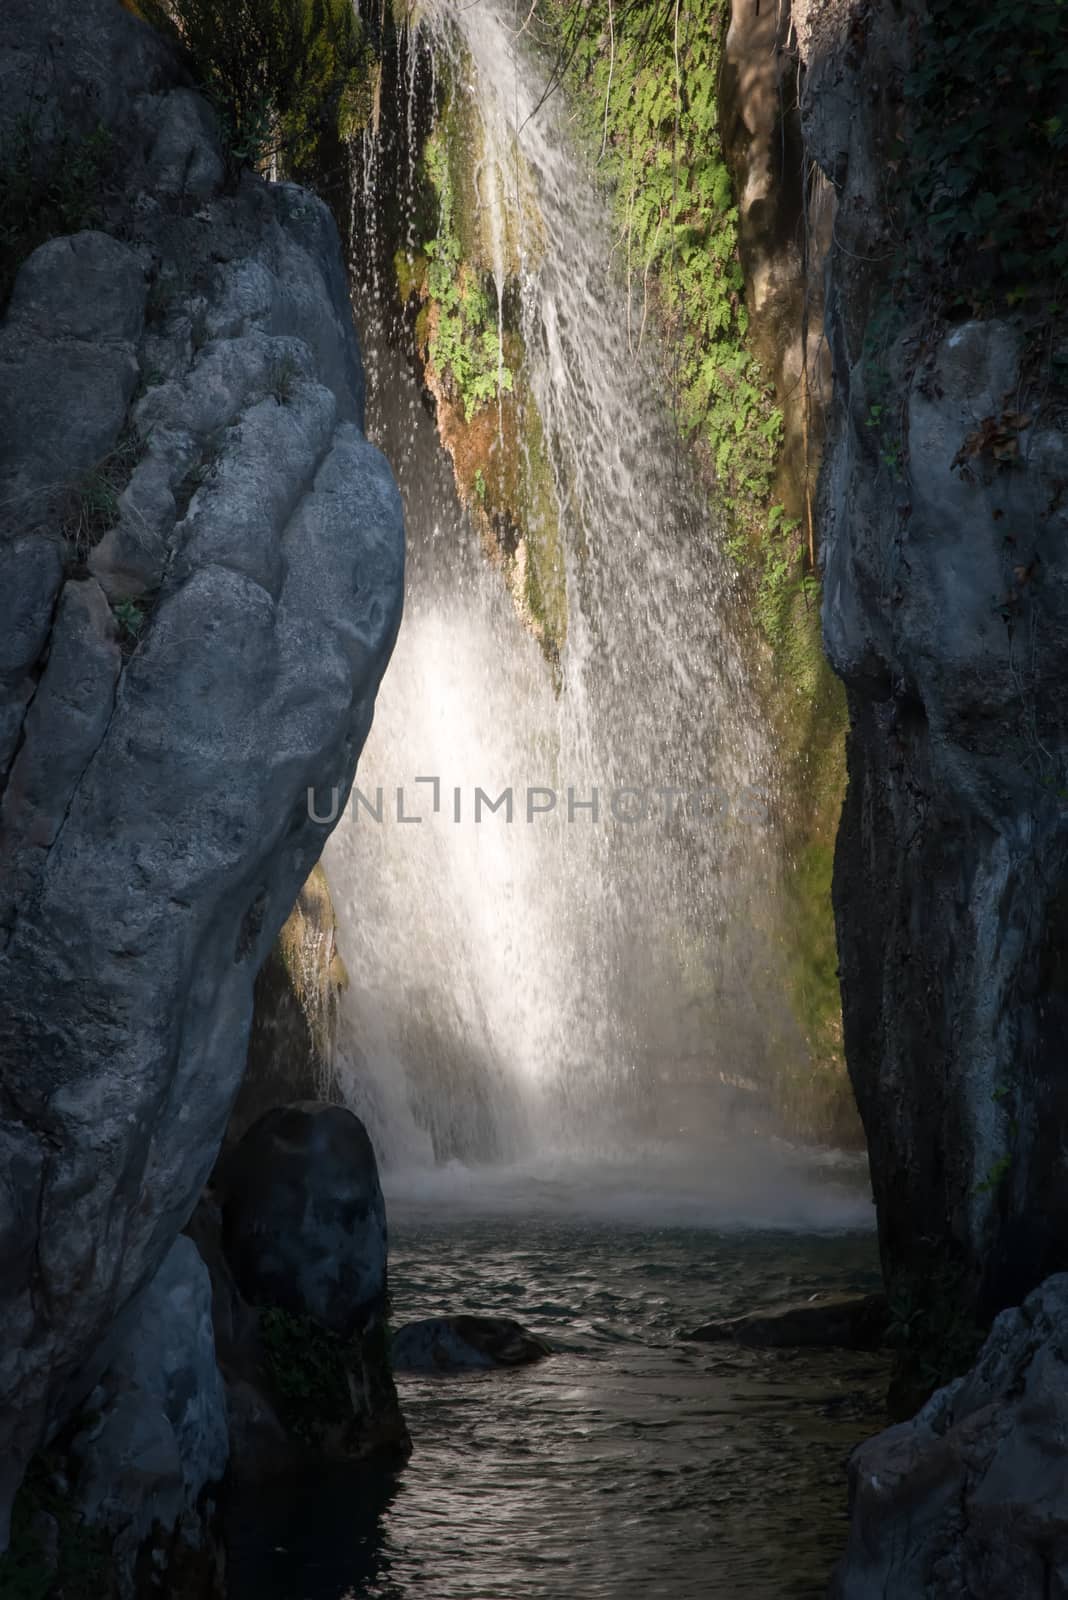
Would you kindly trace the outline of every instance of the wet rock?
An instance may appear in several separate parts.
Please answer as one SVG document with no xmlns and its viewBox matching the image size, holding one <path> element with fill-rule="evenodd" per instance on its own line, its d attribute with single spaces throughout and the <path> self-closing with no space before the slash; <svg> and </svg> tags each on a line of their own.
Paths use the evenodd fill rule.
<svg viewBox="0 0 1068 1600">
<path fill-rule="evenodd" d="M 552 1353 L 551 1345 L 510 1318 L 459 1314 L 425 1319 L 404 1325 L 393 1336 L 391 1353 L 394 1371 L 442 1372 L 517 1366 L 539 1361 Z"/>
<path fill-rule="evenodd" d="M 848 1546 L 832 1587 L 833 1600 L 960 1600 L 1003 1600 L 1007 1596 L 1052 1596 L 1068 1590 L 1068 1273 L 1050 1278 L 1018 1308 L 1000 1313 L 972 1371 L 936 1393 L 913 1420 L 891 1428 L 859 1447 L 850 1463 L 851 1522 Z"/>
<path fill-rule="evenodd" d="M 223 1243 L 239 1289 L 251 1304 L 277 1307 L 296 1316 L 310 1316 L 332 1332 L 345 1336 L 359 1330 L 385 1298 L 387 1241 L 385 1209 L 373 1147 L 361 1121 L 344 1107 L 306 1102 L 269 1111 L 252 1126 L 223 1164 L 219 1178 L 223 1207 Z"/>
<path fill-rule="evenodd" d="M 801 1303 L 704 1324 L 685 1334 L 684 1339 L 702 1342 L 730 1342 L 753 1348 L 839 1348 L 865 1350 L 878 1348 L 885 1336 L 889 1321 L 889 1312 L 885 1296 L 880 1293 L 865 1296 L 821 1295 Z"/>
</svg>

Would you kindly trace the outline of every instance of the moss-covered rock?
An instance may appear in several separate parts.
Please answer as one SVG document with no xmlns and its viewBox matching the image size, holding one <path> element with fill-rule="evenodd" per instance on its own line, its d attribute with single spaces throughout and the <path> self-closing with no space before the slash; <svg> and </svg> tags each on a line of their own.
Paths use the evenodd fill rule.
<svg viewBox="0 0 1068 1600">
<path fill-rule="evenodd" d="M 292 911 L 256 979 L 246 1071 L 227 1130 L 227 1144 L 232 1144 L 267 1110 L 292 1100 L 332 1098 L 333 1091 L 333 1051 L 340 997 L 349 980 L 336 945 L 336 920 L 325 871 L 319 862 L 301 889 Z"/>
</svg>

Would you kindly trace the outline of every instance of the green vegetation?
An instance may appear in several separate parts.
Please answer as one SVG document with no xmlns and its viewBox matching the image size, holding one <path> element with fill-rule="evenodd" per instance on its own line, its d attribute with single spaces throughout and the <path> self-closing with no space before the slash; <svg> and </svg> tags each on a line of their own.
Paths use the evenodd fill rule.
<svg viewBox="0 0 1068 1600">
<path fill-rule="evenodd" d="M 667 6 L 644 0 L 610 6 L 607 0 L 544 0 L 538 14 L 552 28 L 561 79 L 572 92 L 589 149 L 610 197 L 619 231 L 618 254 L 625 271 L 631 307 L 630 343 L 637 349 L 652 315 L 672 350 L 671 383 L 680 430 L 699 441 L 713 469 L 721 502 L 746 526 L 756 527 L 766 509 L 783 421 L 768 384 L 748 346 L 744 279 L 738 253 L 738 213 L 720 139 L 718 97 L 722 38 L 730 13 L 725 0 Z"/>
<path fill-rule="evenodd" d="M 272 1307 L 261 1313 L 260 1330 L 267 1370 L 279 1401 L 283 1421 L 292 1432 L 307 1443 L 316 1443 L 327 1429 L 335 1426 L 351 1413 L 352 1406 L 347 1374 L 354 1358 L 349 1343 L 310 1317 L 297 1315 Z"/>
<path fill-rule="evenodd" d="M 132 429 L 126 429 L 106 456 L 80 481 L 62 494 L 58 521 L 66 546 L 68 559 L 75 567 L 84 563 L 92 549 L 119 518 L 119 498 L 129 481 L 143 448 L 139 435 Z"/>
<path fill-rule="evenodd" d="M 346 1338 L 327 1329 L 313 1318 L 272 1307 L 261 1311 L 259 1328 L 265 1368 L 283 1422 L 295 1437 L 317 1449 L 355 1459 L 377 1443 L 401 1443 L 405 1437 L 390 1369 L 390 1332 L 386 1310 L 376 1315 L 362 1333 Z"/>
<path fill-rule="evenodd" d="M 432 128 L 422 143 L 413 241 L 394 255 L 393 264 L 400 300 L 408 307 L 428 389 L 435 397 L 439 433 L 452 458 L 458 487 L 478 526 L 488 555 L 500 566 L 519 616 L 537 639 L 554 673 L 567 631 L 567 598 L 556 489 L 541 418 L 524 371 L 525 352 L 517 315 L 519 254 L 511 215 L 499 219 L 505 238 L 498 243 L 504 257 L 500 305 L 486 211 L 475 184 L 481 153 L 481 128 L 464 90 L 440 75 Z"/>
<path fill-rule="evenodd" d="M 366 121 L 372 107 L 374 50 L 350 0 L 137 0 L 140 12 L 174 41 L 219 112 L 235 165 L 248 164 L 260 169 L 274 165 L 293 175 L 315 169 L 321 142 L 343 136 Z"/>
<path fill-rule="evenodd" d="M 278 405 L 286 405 L 293 401 L 302 375 L 300 365 L 293 353 L 286 352 L 273 361 L 268 376 L 268 392 Z"/>
<path fill-rule="evenodd" d="M 965 16 L 952 0 L 929 0 L 912 70 L 905 79 L 905 133 L 891 153 L 904 175 L 903 208 L 907 248 L 898 272 L 916 294 L 934 297 L 942 311 L 984 315 L 1012 306 L 1048 315 L 1050 294 L 1056 302 L 1068 263 L 1068 215 L 1063 202 L 1068 172 L 1068 31 L 1063 0 L 1035 0 L 1024 9 L 1008 0 L 996 0 L 979 14 Z"/>
<path fill-rule="evenodd" d="M 42 94 L 40 107 L 18 119 L 0 144 L 0 312 L 6 305 L 20 265 L 37 247 L 49 239 L 97 226 L 102 219 L 102 204 L 112 153 L 112 135 L 101 125 L 85 136 L 68 127 L 49 139 L 44 139 L 41 119 L 46 98 Z"/>
<path fill-rule="evenodd" d="M 112 1589 L 109 1539 L 105 1531 L 86 1526 L 61 1485 L 60 1460 L 42 1452 L 32 1460 L 14 1502 L 10 1547 L 0 1558 L 0 1594 L 7 1600 L 48 1600 L 61 1596 L 63 1600 L 110 1600 Z M 55 1529 L 55 1546 L 51 1552 L 47 1547 L 48 1518 Z"/>
<path fill-rule="evenodd" d="M 434 229 L 424 242 L 418 274 L 407 267 L 403 255 L 397 285 L 418 288 L 427 298 L 429 313 L 424 324 L 426 335 L 426 356 L 439 378 L 447 399 L 458 399 L 467 423 L 485 405 L 513 389 L 513 372 L 504 363 L 497 317 L 496 289 L 483 263 L 469 259 L 459 232 L 457 185 L 451 167 L 457 150 L 450 151 L 446 123 L 433 130 L 423 149 L 423 173 L 435 201 Z"/>
<path fill-rule="evenodd" d="M 895 1362 L 888 1400 L 894 1418 L 908 1418 L 939 1388 L 971 1369 L 988 1332 L 974 1317 L 974 1294 L 959 1263 L 951 1261 L 940 1263 L 926 1260 L 917 1262 L 910 1278 L 902 1276 L 888 1288 L 890 1319 L 885 1342 L 895 1351 Z"/>
<path fill-rule="evenodd" d="M 118 623 L 122 640 L 131 646 L 136 644 L 144 629 L 147 619 L 145 610 L 132 599 L 125 597 L 114 602 L 112 609 Z"/>
</svg>

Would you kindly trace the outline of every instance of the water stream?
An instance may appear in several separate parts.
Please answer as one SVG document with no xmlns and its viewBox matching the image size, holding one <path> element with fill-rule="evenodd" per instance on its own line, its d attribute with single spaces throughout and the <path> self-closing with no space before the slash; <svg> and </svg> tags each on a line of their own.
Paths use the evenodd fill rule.
<svg viewBox="0 0 1068 1600">
<path fill-rule="evenodd" d="M 391 145 L 369 129 L 358 157 L 359 228 L 375 228 L 385 186 L 403 214 L 416 165 L 416 73 L 446 71 L 470 101 L 479 202 L 501 307 L 507 250 L 518 256 L 527 373 L 548 442 L 563 533 L 568 622 L 557 675 L 523 627 L 458 498 L 411 362 L 411 342 L 375 249 L 354 238 L 355 303 L 368 372 L 369 430 L 393 464 L 405 499 L 410 549 L 406 616 L 357 779 L 363 796 L 333 835 L 326 858 L 351 983 L 342 1032 L 343 1075 L 387 1162 L 512 1157 L 525 1151 L 631 1142 L 635 1129 L 682 1134 L 721 1116 L 725 1085 L 760 1085 L 775 1049 L 803 1049 L 787 1018 L 773 949 L 776 885 L 773 767 L 739 650 L 727 624 L 732 583 L 710 510 L 692 483 L 651 339 L 639 355 L 629 337 L 626 298 L 614 272 L 605 204 L 572 148 L 560 100 L 541 100 L 546 66 L 521 46 L 510 0 L 465 7 L 435 0 L 398 72 L 403 124 Z M 492 800 L 510 790 L 514 812 L 475 810 L 478 787 Z"/>
</svg>

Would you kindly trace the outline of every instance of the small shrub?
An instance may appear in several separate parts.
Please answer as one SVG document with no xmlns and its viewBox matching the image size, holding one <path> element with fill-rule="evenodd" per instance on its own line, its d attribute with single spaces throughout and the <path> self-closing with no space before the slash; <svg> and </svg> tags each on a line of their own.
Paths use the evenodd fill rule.
<svg viewBox="0 0 1068 1600">
<path fill-rule="evenodd" d="M 213 100 L 223 122 L 234 161 L 261 169 L 276 165 L 294 173 L 313 163 L 319 140 L 349 122 L 374 58 L 350 0 L 139 0 L 144 16 L 169 36 L 187 57 L 192 71 Z"/>
<path fill-rule="evenodd" d="M 105 178 L 112 151 L 112 135 L 101 125 L 87 136 L 68 128 L 50 140 L 43 136 L 40 107 L 18 118 L 0 145 L 0 311 L 7 304 L 20 264 L 44 241 L 97 225 L 101 220 Z"/>
<path fill-rule="evenodd" d="M 61 495 L 60 528 L 67 545 L 69 558 L 76 564 L 83 563 L 100 539 L 118 520 L 120 495 L 127 485 L 142 449 L 141 440 L 132 430 L 122 433 L 114 448 L 79 482 Z"/>
<path fill-rule="evenodd" d="M 124 642 L 134 646 L 142 635 L 147 618 L 144 609 L 133 600 L 126 597 L 115 602 L 112 608 L 120 629 L 120 635 Z"/>
<path fill-rule="evenodd" d="M 291 403 L 295 396 L 302 374 L 299 363 L 293 355 L 287 352 L 276 359 L 271 365 L 268 382 L 268 392 L 280 406 Z"/>
</svg>

